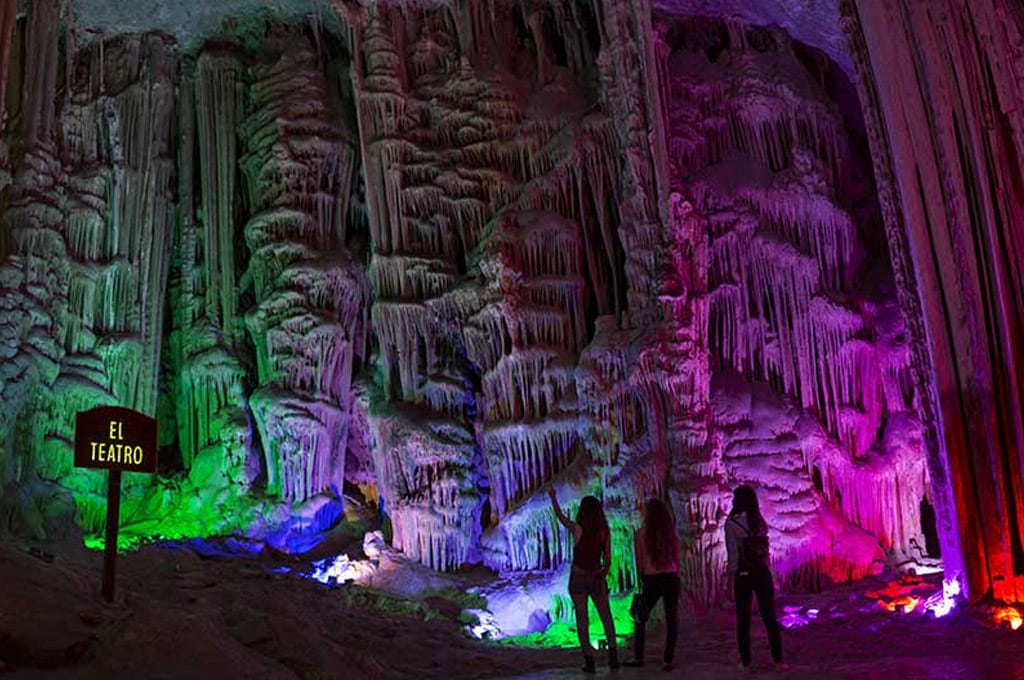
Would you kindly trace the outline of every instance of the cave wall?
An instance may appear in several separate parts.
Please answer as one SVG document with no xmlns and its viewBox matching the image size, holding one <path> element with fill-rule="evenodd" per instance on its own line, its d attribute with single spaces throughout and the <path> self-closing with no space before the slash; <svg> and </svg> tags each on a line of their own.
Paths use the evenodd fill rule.
<svg viewBox="0 0 1024 680">
<path fill-rule="evenodd" d="M 122 521 L 127 535 L 173 536 L 248 529 L 262 535 L 294 525 L 321 527 L 339 516 L 352 403 L 351 379 L 368 348 L 369 290 L 365 268 L 347 249 L 361 228 L 357 144 L 344 103 L 351 90 L 338 38 L 321 45 L 315 29 L 269 24 L 266 16 L 233 26 L 189 56 L 164 33 L 105 36 L 59 29 L 67 8 L 58 3 L 36 3 L 11 34 L 26 61 L 11 74 L 11 87 L 25 92 L 15 100 L 7 143 L 11 179 L 3 218 L 12 253 L 4 262 L 5 345 L 2 436 L 6 476 L 17 488 L 43 482 L 35 510 L 46 516 L 50 497 L 72 488 L 77 506 L 76 522 L 89 533 L 102 527 L 105 504 L 101 475 L 71 468 L 74 413 L 99 404 L 117 403 L 159 416 L 163 479 L 129 475 Z"/>
<path fill-rule="evenodd" d="M 177 55 L 159 36 L 121 36 L 110 53 L 68 46 L 61 61 L 59 45 L 60 4 L 33 3 L 14 43 L 24 45 L 22 68 L 8 78 L 10 86 L 24 89 L 8 125 L 8 151 L 12 177 L 3 221 L 12 252 L 3 263 L 5 328 L 2 435 L 15 479 L 25 470 L 78 491 L 78 520 L 89 527 L 101 522 L 105 505 L 102 480 L 70 465 L 75 412 L 97 405 L 118 403 L 152 414 L 156 407 L 166 284 L 173 226 L 172 184 L 174 179 L 172 137 Z"/>
<path fill-rule="evenodd" d="M 776 568 L 788 586 L 813 588 L 861 576 L 892 562 L 923 557 L 919 502 L 929 494 L 918 405 L 894 282 L 858 118 L 841 86 L 843 66 L 780 33 L 739 22 L 655 15 L 642 0 L 487 2 L 437 6 L 336 2 L 340 35 L 316 21 L 260 15 L 234 20 L 191 48 L 160 32 L 115 35 L 55 28 L 64 6 L 40 1 L 2 37 L 10 69 L 0 314 L 4 507 L 33 487 L 36 515 L 46 518 L 67 506 L 47 500 L 71 488 L 82 528 L 96 532 L 102 522 L 101 476 L 70 469 L 73 412 L 100 403 L 123 403 L 159 417 L 162 475 L 130 483 L 121 520 L 137 538 L 242 533 L 299 551 L 337 521 L 353 491 L 384 505 L 396 548 L 438 570 L 479 562 L 503 572 L 558 570 L 571 555 L 571 541 L 551 514 L 545 491 L 553 485 L 571 510 L 586 492 L 602 496 L 614 531 L 616 591 L 633 587 L 632 534 L 643 498 L 662 494 L 672 502 L 682 536 L 684 584 L 694 602 L 710 603 L 724 595 L 722 526 L 734 485 L 756 485 L 774 530 Z"/>
<path fill-rule="evenodd" d="M 962 575 L 969 597 L 1021 602 L 1024 585 L 1024 545 L 1021 532 L 1022 455 L 1024 438 L 1020 373 L 1024 356 L 1022 249 L 1024 222 L 1024 185 L 1022 181 L 1022 31 L 1024 15 L 1018 3 L 944 1 L 924 4 L 887 0 L 868 4 L 842 3 L 841 9 L 868 121 L 888 235 L 913 351 L 936 498 L 941 505 L 943 553 L 949 575 Z"/>
</svg>

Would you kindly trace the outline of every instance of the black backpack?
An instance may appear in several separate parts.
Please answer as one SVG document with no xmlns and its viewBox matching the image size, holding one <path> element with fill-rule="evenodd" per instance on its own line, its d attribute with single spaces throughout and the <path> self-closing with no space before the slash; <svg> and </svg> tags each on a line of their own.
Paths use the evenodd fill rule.
<svg viewBox="0 0 1024 680">
<path fill-rule="evenodd" d="M 752 534 L 750 530 L 737 522 L 737 523 L 747 534 L 740 543 L 738 561 L 738 572 L 743 573 L 750 573 L 764 568 L 768 568 L 770 564 L 769 538 L 767 534 Z"/>
</svg>

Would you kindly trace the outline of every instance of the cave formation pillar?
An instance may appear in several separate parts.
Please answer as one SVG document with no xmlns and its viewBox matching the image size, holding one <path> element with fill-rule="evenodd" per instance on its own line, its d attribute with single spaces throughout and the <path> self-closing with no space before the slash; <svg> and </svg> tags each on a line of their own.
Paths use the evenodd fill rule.
<svg viewBox="0 0 1024 680">
<path fill-rule="evenodd" d="M 631 368 L 630 385 L 647 405 L 646 424 L 650 432 L 654 470 L 663 489 L 648 490 L 649 494 L 667 491 L 681 531 L 685 555 L 682 568 L 683 588 L 692 597 L 708 603 L 721 588 L 712 556 L 717 535 L 706 531 L 708 508 L 716 506 L 722 490 L 706 483 L 700 472 L 714 465 L 708 437 L 710 414 L 710 376 L 707 339 L 707 238 L 702 222 L 682 186 L 670 186 L 668 169 L 666 80 L 668 54 L 658 28 L 652 22 L 652 4 L 644 0 L 605 0 L 601 5 L 603 45 L 598 58 L 608 109 L 612 111 L 623 152 L 620 241 L 624 245 L 627 286 L 627 308 L 620 321 L 624 328 L 649 330 L 635 346 L 636 359 Z"/>
<path fill-rule="evenodd" d="M 28 18 L 27 54 L 39 55 L 35 58 L 29 57 L 26 61 L 24 108 L 22 114 L 22 121 L 25 149 L 31 149 L 38 145 L 52 145 L 55 121 L 57 67 L 59 58 L 59 31 L 61 2 L 53 0 L 32 3 Z"/>
<path fill-rule="evenodd" d="M 17 0 L 0 0 L 0 135 L 5 131 L 7 118 L 7 86 L 12 44 L 15 38 L 14 29 L 17 12 Z"/>
<path fill-rule="evenodd" d="M 1007 0 L 936 0 L 926 3 L 898 0 L 857 3 L 846 1 L 840 6 L 869 130 L 889 243 L 914 357 L 942 550 L 948 578 L 961 571 L 970 601 L 988 597 L 1009 602 L 1024 602 L 1024 549 L 1021 539 L 1024 383 L 1024 147 L 1024 7 Z"/>
<path fill-rule="evenodd" d="M 8 117 L 7 94 L 8 75 L 11 63 L 12 45 L 16 38 L 14 27 L 16 22 L 17 6 L 17 0 L 0 0 L 0 191 L 11 183 L 11 176 L 8 155 L 6 130 Z M 6 230 L 0 229 L 0 260 L 4 259 L 8 251 L 8 235 Z"/>
</svg>

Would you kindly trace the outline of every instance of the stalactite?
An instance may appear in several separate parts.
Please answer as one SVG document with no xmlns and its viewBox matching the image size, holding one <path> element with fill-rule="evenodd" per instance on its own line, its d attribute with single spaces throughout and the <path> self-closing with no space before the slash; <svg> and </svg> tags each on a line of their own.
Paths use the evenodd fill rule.
<svg viewBox="0 0 1024 680">
<path fill-rule="evenodd" d="M 202 212 L 201 251 L 204 258 L 203 264 L 206 314 L 211 322 L 217 325 L 228 345 L 233 345 L 236 339 L 237 289 L 237 276 L 235 264 L 235 176 L 238 152 L 236 146 L 236 128 L 241 107 L 239 101 L 239 63 L 230 55 L 205 52 L 198 59 L 195 76 L 197 119 L 201 188 L 200 200 Z"/>
<path fill-rule="evenodd" d="M 65 334 L 64 313 L 69 275 L 63 231 L 64 215 L 60 207 L 67 178 L 54 152 L 54 104 L 58 61 L 59 2 L 44 0 L 30 5 L 25 36 L 26 53 L 21 118 L 23 156 L 7 191 L 9 203 L 4 212 L 5 246 L 11 251 L 0 267 L 0 328 L 4 328 L 2 358 L 0 365 L 0 393 L 5 407 L 0 414 L 0 437 L 7 441 L 28 398 L 38 385 L 49 386 L 56 380 L 64 350 L 56 339 Z M 40 439 L 46 423 L 35 419 L 31 437 Z"/>
<path fill-rule="evenodd" d="M 56 101 L 55 92 L 58 67 L 58 36 L 60 24 L 60 0 L 42 0 L 33 4 L 28 16 L 28 31 L 27 42 L 32 46 L 33 56 L 26 61 L 24 102 L 21 116 L 25 146 L 29 149 L 39 146 L 52 149 L 56 124 L 55 107 Z"/>
<path fill-rule="evenodd" d="M 864 453 L 853 461 L 839 449 L 824 449 L 816 454 L 808 452 L 808 461 L 819 468 L 826 497 L 838 504 L 846 516 L 878 537 L 884 549 L 908 549 L 913 541 L 923 550 L 921 535 L 920 501 L 927 496 L 928 484 L 926 468 L 920 452 L 920 425 L 916 416 L 901 412 L 887 424 L 880 450 Z"/>
<path fill-rule="evenodd" d="M 0 6 L 0 134 L 6 131 L 8 119 L 7 100 L 8 75 L 10 66 L 11 46 L 15 37 L 14 30 L 17 17 L 17 0 L 5 0 Z M 3 161 L 4 170 L 9 170 L 6 166 L 6 154 L 4 152 Z"/>
<path fill-rule="evenodd" d="M 527 425 L 519 423 L 490 426 L 485 433 L 486 456 L 490 473 L 495 510 L 499 516 L 503 515 L 514 501 L 520 500 L 569 464 L 577 428 L 576 418 L 572 417 L 561 420 L 550 418 Z"/>
<path fill-rule="evenodd" d="M 472 457 L 472 444 L 451 421 L 408 410 L 383 417 L 371 417 L 370 422 L 375 444 L 374 450 L 375 464 L 387 511 L 392 519 L 394 545 L 411 557 L 431 567 L 442 570 L 454 569 L 463 563 L 469 548 L 470 526 L 475 495 L 471 478 L 465 473 Z M 431 418 L 431 428 L 425 429 L 413 424 L 413 415 Z"/>
<path fill-rule="evenodd" d="M 238 100 L 240 62 L 227 49 L 201 53 L 188 67 L 183 80 L 182 107 L 179 120 L 186 143 L 179 148 L 179 164 L 186 173 L 178 187 L 183 209 L 179 250 L 181 261 L 181 310 L 176 322 L 174 346 L 179 350 L 180 376 L 177 387 L 179 443 L 185 468 L 190 471 L 201 458 L 212 457 L 229 478 L 243 480 L 250 437 L 238 434 L 243 423 L 247 426 L 250 417 L 243 386 L 247 374 L 232 350 L 238 338 L 234 318 L 237 313 L 238 279 L 233 267 L 236 244 L 235 201 L 235 174 L 237 165 L 236 124 L 242 109 Z"/>
<path fill-rule="evenodd" d="M 839 206 L 838 165 L 848 153 L 843 123 L 834 105 L 794 57 L 787 38 L 775 33 L 770 49 L 747 49 L 744 28 L 727 20 L 719 23 L 733 38 L 713 63 L 689 41 L 681 40 L 668 69 L 673 94 L 671 150 L 676 174 L 692 195 L 710 234 L 707 309 L 711 346 L 722 362 L 715 397 L 716 454 L 690 471 L 707 482 L 689 498 L 690 515 L 711 522 L 720 535 L 719 481 L 755 484 L 769 508 L 769 524 L 778 529 L 773 556 L 782 578 L 804 587 L 862 575 L 877 567 L 871 535 L 887 549 L 909 555 L 920 529 L 917 508 L 925 479 L 920 441 L 908 427 L 894 435 L 885 424 L 902 421 L 913 404 L 913 392 L 900 377 L 904 353 L 901 324 L 884 311 L 886 302 L 869 300 L 859 287 L 861 247 L 854 218 Z M 695 548 L 705 562 L 691 565 L 688 577 L 709 585 L 703 593 L 719 591 L 716 569 L 724 557 L 720 537 L 697 536 Z M 846 535 L 855 547 L 830 556 L 818 546 Z M 739 414 L 756 412 L 771 428 L 745 424 Z M 676 25 L 679 36 L 702 30 L 699 20 Z M 731 382 L 733 370 L 761 383 Z M 783 408 L 771 390 L 777 390 L 794 401 Z"/>
<path fill-rule="evenodd" d="M 456 273 L 449 262 L 442 259 L 436 259 L 398 255 L 378 255 L 372 261 L 369 272 L 370 282 L 379 295 L 386 298 L 427 299 L 439 297 L 451 289 L 455 281 Z"/>
</svg>

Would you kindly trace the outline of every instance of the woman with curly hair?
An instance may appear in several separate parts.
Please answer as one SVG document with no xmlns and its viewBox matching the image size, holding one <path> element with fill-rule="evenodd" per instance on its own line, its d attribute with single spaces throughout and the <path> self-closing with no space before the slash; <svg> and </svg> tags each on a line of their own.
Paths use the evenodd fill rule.
<svg viewBox="0 0 1024 680">
<path fill-rule="evenodd" d="M 662 668 L 667 671 L 674 669 L 674 657 L 678 631 L 678 608 L 681 586 L 679 574 L 680 564 L 680 547 L 672 514 L 665 502 L 657 498 L 647 500 L 643 525 L 636 535 L 634 550 L 638 574 L 641 580 L 643 604 L 636 622 L 634 638 L 634 659 L 626 662 L 626 666 L 643 667 L 644 663 L 646 622 L 653 607 L 662 599 L 666 618 L 666 637 Z"/>
</svg>

